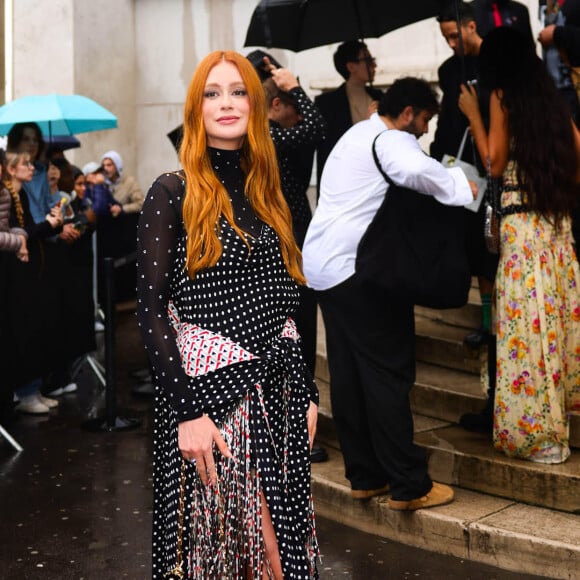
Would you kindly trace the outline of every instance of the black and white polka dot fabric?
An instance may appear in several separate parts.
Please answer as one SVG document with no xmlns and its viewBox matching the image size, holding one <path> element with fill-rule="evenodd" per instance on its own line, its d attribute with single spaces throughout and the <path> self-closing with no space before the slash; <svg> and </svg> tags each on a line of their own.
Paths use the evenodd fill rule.
<svg viewBox="0 0 580 580">
<path fill-rule="evenodd" d="M 306 413 L 310 401 L 318 402 L 316 387 L 306 369 L 289 319 L 298 301 L 298 289 L 284 267 L 277 236 L 271 228 L 257 219 L 244 196 L 238 152 L 210 150 L 213 167 L 230 194 L 237 222 L 247 233 L 251 251 L 224 219 L 219 222 L 223 253 L 216 266 L 190 279 L 185 268 L 186 246 L 181 211 L 184 182 L 177 174 L 164 174 L 154 182 L 145 200 L 139 225 L 138 266 L 138 318 L 155 379 L 153 560 L 153 578 L 160 578 L 176 564 L 178 537 L 178 514 L 182 460 L 177 445 L 177 423 L 207 414 L 217 423 L 235 458 L 228 460 L 215 453 L 219 485 L 203 487 L 193 466 L 187 463 L 184 522 L 182 536 L 185 578 L 241 578 L 248 567 L 259 578 L 263 562 L 260 491 L 264 492 L 276 531 L 285 578 L 315 578 L 317 549 L 310 489 L 310 472 Z M 183 329 L 196 331 L 184 341 L 195 353 L 184 368 L 175 333 Z"/>
<path fill-rule="evenodd" d="M 279 163 L 282 189 L 292 215 L 293 225 L 295 232 L 305 232 L 312 218 L 312 214 L 307 196 L 307 192 L 310 182 L 315 148 L 324 139 L 326 128 L 325 120 L 314 104 L 308 97 L 301 87 L 296 87 L 289 91 L 294 100 L 297 110 L 301 116 L 301 121 L 292 127 L 283 127 L 277 122 L 270 120 L 270 133 L 276 148 Z M 297 240 L 300 245 L 304 241 L 297 236 Z"/>
</svg>

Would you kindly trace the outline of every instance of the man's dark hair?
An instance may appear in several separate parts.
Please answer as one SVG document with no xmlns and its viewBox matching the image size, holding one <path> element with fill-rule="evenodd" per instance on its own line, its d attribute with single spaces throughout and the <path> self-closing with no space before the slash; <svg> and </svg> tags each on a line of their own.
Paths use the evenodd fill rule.
<svg viewBox="0 0 580 580">
<path fill-rule="evenodd" d="M 474 11 L 472 5 L 462 1 L 454 2 L 456 1 L 450 1 L 445 4 L 437 18 L 437 22 L 457 22 L 457 15 L 459 12 L 459 20 L 461 25 L 465 25 L 475 20 Z"/>
<path fill-rule="evenodd" d="M 278 97 L 284 104 L 293 106 L 297 108 L 296 100 L 292 96 L 292 95 L 279 89 L 271 77 L 262 82 L 263 87 L 266 95 L 266 99 L 269 107 L 270 107 L 274 98 Z"/>
<path fill-rule="evenodd" d="M 348 80 L 350 74 L 346 66 L 347 62 L 354 62 L 358 60 L 361 50 L 368 51 L 367 45 L 363 42 L 359 40 L 351 40 L 343 43 L 339 46 L 333 56 L 335 68 L 344 79 Z"/>
<path fill-rule="evenodd" d="M 388 90 L 382 97 L 378 106 L 378 111 L 379 115 L 385 115 L 394 119 L 398 117 L 407 106 L 412 106 L 415 114 L 425 110 L 434 116 L 439 110 L 439 105 L 436 92 L 425 80 L 413 77 L 405 77 L 396 80 Z"/>
</svg>

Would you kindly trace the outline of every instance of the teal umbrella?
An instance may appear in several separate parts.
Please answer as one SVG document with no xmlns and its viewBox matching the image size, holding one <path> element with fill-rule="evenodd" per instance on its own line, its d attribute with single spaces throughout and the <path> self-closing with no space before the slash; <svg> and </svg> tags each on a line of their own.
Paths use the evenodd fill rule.
<svg viewBox="0 0 580 580">
<path fill-rule="evenodd" d="M 6 135 L 16 123 L 33 122 L 38 124 L 43 134 L 49 138 L 53 135 L 72 135 L 80 133 L 109 129 L 117 127 L 117 118 L 109 111 L 88 97 L 77 95 L 68 95 L 51 94 L 47 95 L 36 95 L 26 96 L 7 103 L 0 107 L 0 135 Z"/>
</svg>

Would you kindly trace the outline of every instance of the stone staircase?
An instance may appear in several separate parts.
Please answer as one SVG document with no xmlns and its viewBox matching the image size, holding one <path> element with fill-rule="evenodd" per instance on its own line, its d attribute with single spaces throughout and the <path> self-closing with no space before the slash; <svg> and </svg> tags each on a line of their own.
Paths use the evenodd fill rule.
<svg viewBox="0 0 580 580">
<path fill-rule="evenodd" d="M 417 377 L 412 394 L 412 404 L 415 415 L 415 441 L 428 451 L 430 476 L 435 480 L 452 485 L 456 492 L 456 501 L 449 505 L 410 513 L 389 510 L 384 498 L 375 498 L 365 503 L 350 499 L 350 487 L 344 476 L 342 459 L 333 426 L 329 395 L 329 380 L 323 324 L 320 317 L 317 369 L 317 381 L 321 394 L 318 441 L 328 449 L 330 457 L 328 462 L 313 465 L 312 481 L 316 508 L 319 513 L 340 522 L 393 540 L 522 573 L 552 578 L 580 578 L 580 417 L 574 417 L 571 425 L 572 455 L 565 464 L 546 466 L 508 458 L 493 449 L 490 436 L 465 431 L 455 424 L 463 413 L 479 411 L 484 406 L 485 396 L 479 375 L 482 364 L 479 353 L 463 347 L 463 337 L 480 323 L 480 305 L 477 289 L 472 287 L 469 304 L 460 309 L 438 311 L 416 307 Z"/>
</svg>

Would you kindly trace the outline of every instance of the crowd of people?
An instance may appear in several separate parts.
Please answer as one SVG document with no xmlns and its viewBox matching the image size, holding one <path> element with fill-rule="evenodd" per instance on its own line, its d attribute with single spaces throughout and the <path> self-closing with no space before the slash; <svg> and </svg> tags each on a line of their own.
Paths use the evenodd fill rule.
<svg viewBox="0 0 580 580">
<path fill-rule="evenodd" d="M 510 0 L 475 0 L 444 5 L 437 22 L 453 54 L 438 70 L 441 98 L 428 82 L 414 77 L 398 78 L 385 93 L 372 86 L 377 62 L 362 40 L 343 42 L 334 55 L 335 70 L 346 80 L 339 88 L 310 100 L 294 74 L 264 52 L 213 51 L 198 64 L 188 89 L 179 146 L 181 169 L 160 174 L 144 197 L 135 179 L 124 174 L 122 157 L 114 150 L 78 169 L 61 158 L 43 157 L 43 137 L 35 124 L 16 125 L 9 136 L 0 192 L 1 348 L 10 354 L 8 376 L 22 412 L 46 412 L 58 402 L 50 397 L 71 390 L 71 362 L 94 347 L 94 305 L 92 301 L 92 232 L 97 229 L 99 256 L 136 255 L 135 270 L 127 272 L 127 293 L 137 285 L 137 314 L 154 387 L 153 576 L 317 578 L 317 544 L 310 487 L 310 462 L 324 460 L 325 451 L 314 446 L 319 399 L 315 381 L 317 304 L 325 322 L 332 412 L 354 501 L 387 494 L 391 510 L 416 510 L 446 504 L 455 499 L 452 487 L 431 480 L 425 453 L 415 442 L 409 394 L 415 380 L 414 303 L 359 275 L 356 264 L 360 243 L 388 196 L 413 190 L 446 205 L 465 206 L 491 192 L 478 189 L 459 168 L 439 163 L 468 139 L 463 158 L 500 187 L 499 253 L 491 251 L 483 236 L 484 210 L 462 212 L 470 273 L 478 278 L 482 305 L 481 327 L 464 339 L 467 348 L 487 350 L 488 403 L 480 414 L 462 416 L 461 426 L 492 434 L 495 448 L 509 456 L 540 463 L 561 463 L 569 457 L 570 414 L 580 412 L 580 277 L 574 237 L 580 198 L 580 137 L 573 67 L 580 58 L 575 0 L 547 1 L 543 14 L 546 26 L 539 35 L 545 58 L 538 58 L 526 8 Z M 437 114 L 437 127 L 428 157 L 417 142 Z M 316 154 L 318 197 L 314 214 L 307 195 Z"/>
<path fill-rule="evenodd" d="M 59 405 L 58 396 L 78 390 L 73 375 L 76 361 L 95 350 L 96 308 L 93 276 L 95 255 L 94 232 L 104 250 L 99 253 L 99 263 L 106 256 L 119 257 L 119 248 L 126 253 L 131 245 L 125 214 L 134 214 L 132 252 L 136 247 L 136 217 L 144 198 L 133 180 L 128 188 L 114 190 L 121 181 L 122 162 L 118 153 L 110 151 L 103 155 L 100 164 L 90 163 L 83 170 L 71 164 L 57 147 L 46 144 L 37 123 L 16 123 L 8 134 L 6 152 L 1 155 L 1 224 L 0 281 L 1 286 L 0 317 L 0 339 L 3 361 L 0 414 L 5 418 L 13 413 L 45 414 Z M 108 164 L 115 162 L 121 168 L 117 171 L 107 170 Z M 135 296 L 134 277 L 130 285 Z"/>
</svg>

